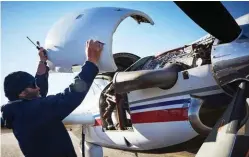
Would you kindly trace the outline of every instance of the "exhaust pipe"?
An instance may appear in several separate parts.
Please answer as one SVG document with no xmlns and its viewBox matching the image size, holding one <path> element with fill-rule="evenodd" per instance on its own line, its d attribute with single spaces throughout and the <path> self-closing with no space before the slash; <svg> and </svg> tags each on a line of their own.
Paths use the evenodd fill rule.
<svg viewBox="0 0 249 157">
<path fill-rule="evenodd" d="M 148 88 L 158 87 L 163 89 L 167 89 L 172 88 L 175 84 L 177 80 L 178 76 L 178 72 L 182 70 L 181 66 L 177 64 L 169 64 L 164 67 L 164 68 L 156 70 L 142 70 L 138 71 L 122 72 L 118 72 L 114 75 L 113 82 L 114 88 L 116 93 L 124 93 L 136 90 Z"/>
<path fill-rule="evenodd" d="M 188 113 L 188 119 L 193 129 L 199 134 L 205 136 L 209 135 L 215 125 L 227 108 L 229 103 L 233 100 L 232 99 L 231 97 L 224 93 L 220 93 L 220 94 L 211 95 L 199 97 L 197 96 L 191 95 L 191 103 L 189 104 Z"/>
<path fill-rule="evenodd" d="M 188 118 L 191 125 L 194 130 L 201 135 L 205 135 L 206 136 L 211 132 L 212 128 L 205 125 L 205 123 L 204 125 L 200 119 L 199 115 L 201 107 L 202 107 L 203 103 L 200 99 L 195 98 L 191 98 L 191 102 L 189 106 L 188 113 Z"/>
</svg>

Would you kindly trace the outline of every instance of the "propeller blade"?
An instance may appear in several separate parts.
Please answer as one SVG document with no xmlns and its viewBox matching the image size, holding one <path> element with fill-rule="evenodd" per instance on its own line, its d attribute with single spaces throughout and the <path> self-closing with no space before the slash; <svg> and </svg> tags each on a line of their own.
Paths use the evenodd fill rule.
<svg viewBox="0 0 249 157">
<path fill-rule="evenodd" d="M 176 1 L 175 4 L 197 24 L 206 31 L 218 39 L 225 43 L 230 42 L 236 39 L 239 35 L 241 31 L 240 27 L 239 26 L 228 11 L 227 10 L 222 4 L 221 2 L 215 1 L 204 1 L 200 2 L 196 1 L 189 2 L 191 1 Z"/>
<path fill-rule="evenodd" d="M 196 156 L 197 157 L 208 157 L 212 156 L 223 157 L 230 157 L 234 148 L 234 144 L 236 140 L 237 134 L 240 128 L 244 125 L 248 118 L 248 113 L 245 111 L 247 110 L 246 103 L 246 83 L 242 82 L 239 86 L 237 91 L 232 101 L 224 113 L 222 117 L 218 121 L 209 135 L 199 150 Z"/>
</svg>

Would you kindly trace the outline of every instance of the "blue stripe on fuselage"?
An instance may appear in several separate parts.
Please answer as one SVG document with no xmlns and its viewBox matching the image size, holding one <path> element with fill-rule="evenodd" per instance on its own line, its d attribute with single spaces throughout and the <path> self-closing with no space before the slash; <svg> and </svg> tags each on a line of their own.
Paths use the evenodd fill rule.
<svg viewBox="0 0 249 157">
<path fill-rule="evenodd" d="M 174 100 L 168 101 L 156 103 L 145 105 L 140 106 L 130 107 L 130 110 L 133 111 L 143 109 L 157 107 L 168 106 L 178 104 L 190 103 L 191 99 L 189 98 L 185 99 Z M 101 116 L 99 115 L 101 114 L 98 114 L 94 115 L 94 118 Z"/>
<path fill-rule="evenodd" d="M 172 105 L 179 104 L 190 103 L 190 98 L 186 99 L 184 99 L 174 100 L 162 102 L 156 103 L 145 105 L 140 106 L 130 107 L 130 110 L 133 111 L 143 109 L 155 107 L 159 107 Z"/>
</svg>

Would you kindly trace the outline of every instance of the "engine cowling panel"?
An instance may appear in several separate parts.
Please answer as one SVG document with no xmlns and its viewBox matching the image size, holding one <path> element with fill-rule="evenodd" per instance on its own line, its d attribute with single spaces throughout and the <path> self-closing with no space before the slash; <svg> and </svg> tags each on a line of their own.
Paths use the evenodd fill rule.
<svg viewBox="0 0 249 157">
<path fill-rule="evenodd" d="M 125 18 L 130 16 L 134 19 L 139 23 L 143 22 L 145 23 L 149 23 L 153 25 L 154 23 L 150 17 L 144 13 L 136 10 L 121 8 L 108 7 L 98 8 L 94 8 L 85 10 L 82 12 L 73 13 L 66 16 L 60 19 L 50 30 L 46 38 L 45 47 L 48 51 L 49 65 L 51 70 L 57 72 L 70 72 L 73 65 L 82 65 L 86 61 L 85 48 L 85 44 L 88 39 L 98 40 L 105 44 L 98 65 L 100 72 L 112 72 L 117 70 L 117 67 L 115 63 L 113 58 L 112 45 L 113 34 L 119 25 Z"/>
</svg>

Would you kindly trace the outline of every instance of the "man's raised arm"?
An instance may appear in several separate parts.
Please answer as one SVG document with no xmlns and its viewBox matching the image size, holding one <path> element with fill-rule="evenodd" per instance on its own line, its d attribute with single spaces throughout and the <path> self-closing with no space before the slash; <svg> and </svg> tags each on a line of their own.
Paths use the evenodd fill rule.
<svg viewBox="0 0 249 157">
<path fill-rule="evenodd" d="M 98 68 L 96 65 L 99 60 L 101 52 L 103 48 L 103 44 L 97 41 L 89 40 L 86 45 L 86 50 L 87 60 L 83 66 L 81 72 L 75 77 L 74 82 L 67 88 L 62 92 L 55 95 L 48 96 L 37 101 L 36 105 L 32 105 L 32 110 L 26 112 L 30 115 L 27 117 L 33 117 L 32 121 L 34 121 L 37 123 L 31 123 L 34 124 L 29 127 L 36 129 L 41 127 L 45 125 L 51 121 L 62 121 L 66 117 L 81 104 L 89 90 L 95 77 L 99 73 Z"/>
<path fill-rule="evenodd" d="M 37 86 L 40 88 L 40 94 L 43 98 L 44 97 L 47 95 L 48 91 L 48 80 L 49 72 L 48 74 L 49 68 L 50 67 L 48 67 L 46 62 L 47 60 L 47 56 L 45 56 L 44 51 L 44 50 L 42 47 L 39 51 L 40 60 L 37 71 L 35 77 Z"/>
</svg>

